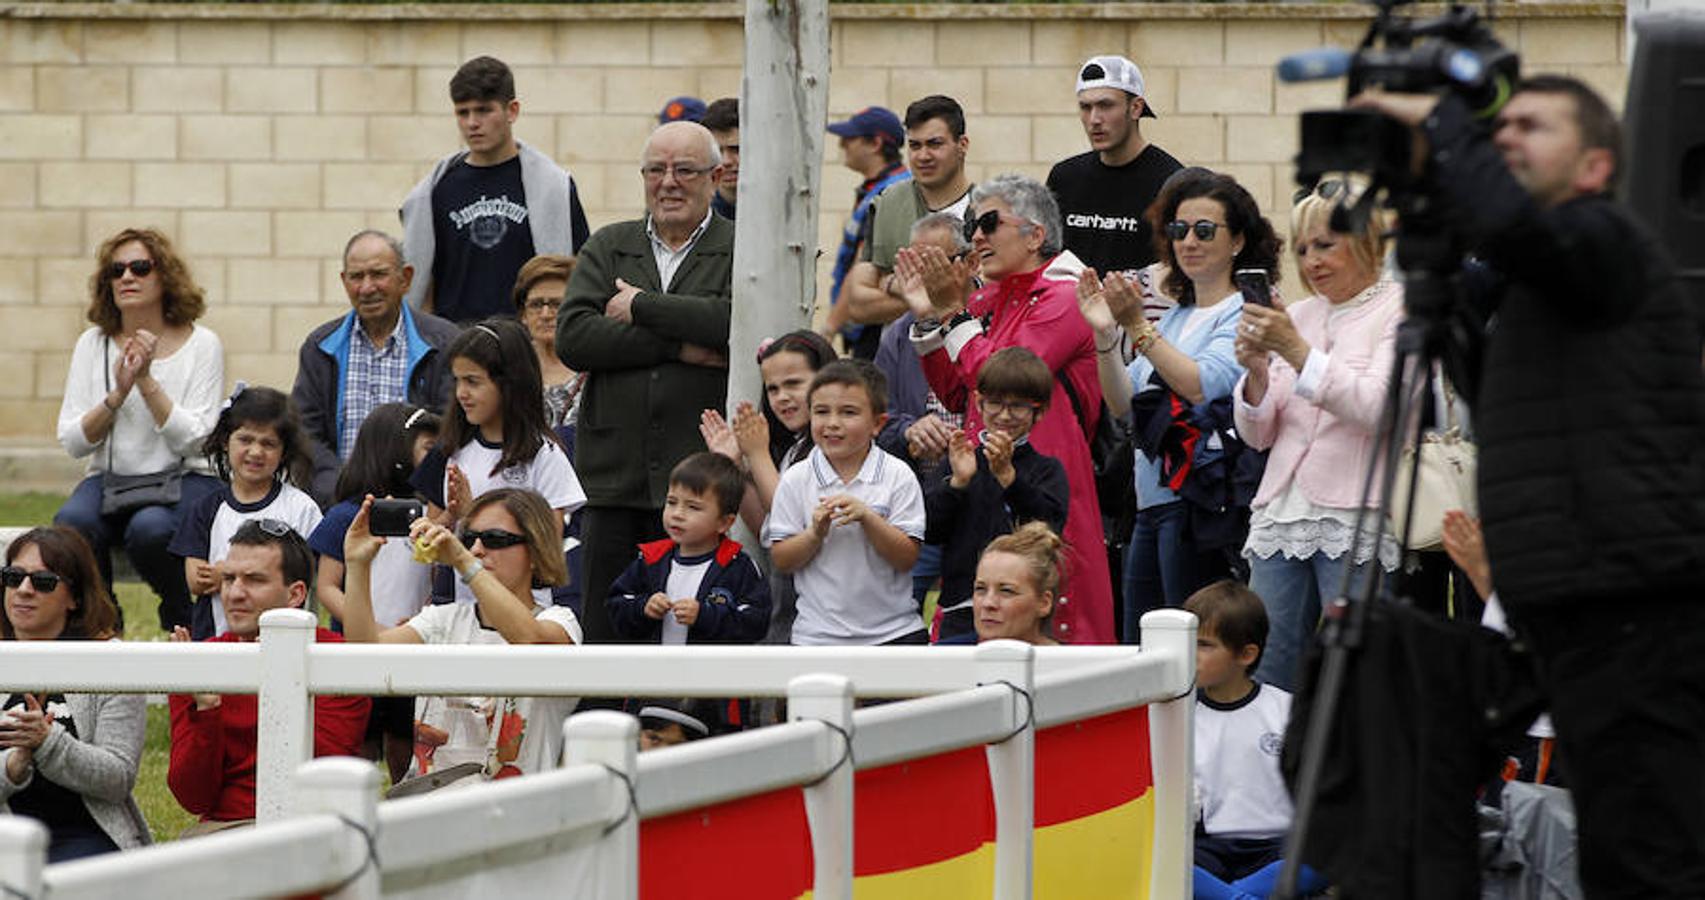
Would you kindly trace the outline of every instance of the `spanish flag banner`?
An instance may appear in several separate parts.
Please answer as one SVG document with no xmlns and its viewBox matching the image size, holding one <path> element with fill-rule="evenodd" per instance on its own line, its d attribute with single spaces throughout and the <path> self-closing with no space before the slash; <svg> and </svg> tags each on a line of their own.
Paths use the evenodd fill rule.
<svg viewBox="0 0 1705 900">
<path fill-rule="evenodd" d="M 644 821 L 640 830 L 640 897 L 644 900 L 677 900 L 684 897 L 706 900 L 750 900 L 754 898 L 797 898 L 809 894 L 813 876 L 813 858 L 802 790 L 794 787 Z"/>
<path fill-rule="evenodd" d="M 1147 898 L 1154 828 L 1153 793 L 1146 706 L 1042 730 L 1037 734 L 1034 853 L 1035 895 L 1039 900 L 1078 900 L 1082 898 Z M 858 772 L 855 777 L 855 895 L 862 900 L 929 897 L 988 897 L 993 891 L 995 817 L 985 749 L 978 746 Z M 670 898 L 797 898 L 810 896 L 813 860 L 801 788 L 791 788 L 643 822 L 640 835 L 641 897 L 647 900 Z"/>
<path fill-rule="evenodd" d="M 1075 898 L 1148 898 L 1154 832 L 1153 777 L 1150 753 L 1148 707 L 1140 707 L 1042 730 L 1037 737 L 1034 840 L 1035 896 L 1038 900 L 1071 900 Z"/>
</svg>

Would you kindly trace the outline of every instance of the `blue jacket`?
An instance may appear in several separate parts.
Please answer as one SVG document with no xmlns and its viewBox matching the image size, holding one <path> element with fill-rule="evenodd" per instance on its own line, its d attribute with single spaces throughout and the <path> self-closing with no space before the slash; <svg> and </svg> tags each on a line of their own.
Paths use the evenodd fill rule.
<svg viewBox="0 0 1705 900">
<path fill-rule="evenodd" d="M 765 578 L 739 544 L 725 537 L 719 544 L 700 583 L 696 598 L 701 604 L 698 618 L 688 631 L 688 643 L 756 643 L 768 630 L 771 605 Z M 662 623 L 643 614 L 647 600 L 655 593 L 665 591 L 671 567 L 679 559 L 676 542 L 666 539 L 639 545 L 639 555 L 611 586 L 605 605 L 617 636 L 630 641 L 660 642 L 662 633 Z"/>
<path fill-rule="evenodd" d="M 301 346 L 292 397 L 313 445 L 314 471 L 311 493 L 322 506 L 330 505 L 341 461 L 336 452 L 344 408 L 344 390 L 356 313 L 352 311 L 313 330 Z M 407 402 L 441 412 L 450 398 L 451 379 L 440 353 L 462 330 L 449 320 L 411 310 L 406 303 L 401 308 L 399 324 L 407 338 L 408 352 Z"/>
</svg>

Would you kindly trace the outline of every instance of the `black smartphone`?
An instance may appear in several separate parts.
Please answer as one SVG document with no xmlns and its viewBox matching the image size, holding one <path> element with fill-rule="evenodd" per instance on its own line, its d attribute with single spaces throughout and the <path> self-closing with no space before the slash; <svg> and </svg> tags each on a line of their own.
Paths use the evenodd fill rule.
<svg viewBox="0 0 1705 900">
<path fill-rule="evenodd" d="M 1234 283 L 1239 290 L 1245 303 L 1268 307 L 1272 306 L 1271 290 L 1268 274 L 1264 269 L 1239 269 L 1234 272 Z"/>
<path fill-rule="evenodd" d="M 369 527 L 372 535 L 388 537 L 409 535 L 411 523 L 425 514 L 423 502 L 415 499 L 376 499 L 370 510 Z"/>
</svg>

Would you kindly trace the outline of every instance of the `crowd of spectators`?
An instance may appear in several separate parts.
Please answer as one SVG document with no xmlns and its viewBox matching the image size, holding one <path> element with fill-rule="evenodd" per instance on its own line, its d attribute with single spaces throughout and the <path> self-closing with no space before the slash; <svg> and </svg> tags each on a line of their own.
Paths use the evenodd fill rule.
<svg viewBox="0 0 1705 900">
<path fill-rule="evenodd" d="M 1204 793 L 1205 870 L 1227 885 L 1268 868 L 1290 809 L 1276 782 L 1276 747 L 1309 633 L 1348 573 L 1401 570 L 1400 547 L 1371 535 L 1360 473 L 1369 468 L 1402 305 L 1379 218 L 1347 234 L 1330 214 L 1336 198 L 1368 186 L 1345 173 L 1302 195 L 1293 210 L 1267 212 L 1232 176 L 1188 166 L 1142 136 L 1141 120 L 1158 116 L 1131 59 L 1096 55 L 1079 69 L 1074 91 L 1089 150 L 1054 165 L 1045 182 L 1016 173 L 970 182 L 971 125 L 954 98 L 931 94 L 895 112 L 871 106 L 828 126 L 859 182 L 820 329 L 775 336 L 752 361 L 728 357 L 741 128 L 736 100 L 670 99 L 639 154 L 645 216 L 590 228 L 571 173 L 512 135 L 522 108 L 509 67 L 487 56 L 468 61 L 448 83 L 463 143 L 400 201 L 400 239 L 375 229 L 337 237 L 350 311 L 305 335 L 290 392 L 242 385 L 223 398 L 223 351 L 187 262 L 158 231 L 125 229 L 101 244 L 90 284 L 89 327 L 72 350 L 58 439 L 90 468 L 56 517 L 7 548 L 4 637 L 17 640 L 116 639 L 110 554 L 121 546 L 159 600 L 160 623 L 176 640 L 253 641 L 264 609 L 324 606 L 332 622 L 318 639 L 401 643 L 654 643 L 929 644 L 1012 638 L 1039 644 L 1135 643 L 1143 611 L 1186 605 L 1203 616 L 1198 762 Z M 0 802 L 50 824 L 56 860 L 139 845 L 148 833 L 129 797 L 142 735 L 138 698 L 16 694 L 0 727 Z M 552 765 L 572 698 L 320 698 L 315 753 L 385 755 L 395 782 L 519 776 Z M 170 786 L 202 833 L 254 817 L 254 698 L 174 695 Z M 648 744 L 666 745 L 765 722 L 766 713 L 739 701 L 663 704 L 599 697 L 644 717 Z M 374 536 L 375 502 L 414 499 L 422 510 L 405 535 Z M 730 366 L 758 366 L 765 393 L 723 417 Z M 1301 287 L 1280 286 L 1279 214 L 1287 216 Z M 1108 435 L 1136 446 L 1123 472 L 1108 469 Z M 1239 287 L 1249 271 L 1276 285 L 1269 300 Z M 745 548 L 728 535 L 741 519 L 759 539 Z"/>
</svg>

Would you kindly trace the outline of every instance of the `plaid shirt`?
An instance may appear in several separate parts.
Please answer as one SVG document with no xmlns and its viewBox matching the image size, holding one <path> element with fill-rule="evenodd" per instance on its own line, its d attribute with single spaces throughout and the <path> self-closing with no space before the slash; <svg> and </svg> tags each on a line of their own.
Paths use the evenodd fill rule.
<svg viewBox="0 0 1705 900">
<path fill-rule="evenodd" d="M 364 330 L 361 320 L 356 317 L 350 341 L 342 402 L 343 412 L 339 429 L 338 454 L 340 459 L 348 460 L 361 425 L 372 410 L 385 403 L 407 401 L 408 342 L 401 318 L 381 347 L 376 349 Z"/>
</svg>

